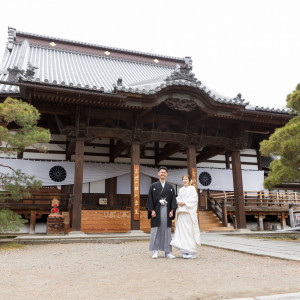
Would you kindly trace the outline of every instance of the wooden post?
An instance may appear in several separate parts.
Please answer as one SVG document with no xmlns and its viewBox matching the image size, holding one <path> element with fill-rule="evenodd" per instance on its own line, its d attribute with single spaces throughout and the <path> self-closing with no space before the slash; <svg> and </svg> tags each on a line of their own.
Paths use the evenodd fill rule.
<svg viewBox="0 0 300 300">
<path fill-rule="evenodd" d="M 140 175 L 139 171 L 140 163 L 140 144 L 137 142 L 133 142 L 133 143 L 131 147 L 131 230 L 140 230 Z"/>
<path fill-rule="evenodd" d="M 117 183 L 117 177 L 112 177 L 114 178 L 109 178 L 105 180 L 105 193 L 107 198 L 108 204 L 108 206 L 112 209 L 117 209 L 117 204 L 118 206 L 117 199 L 117 195 L 116 191 Z"/>
<path fill-rule="evenodd" d="M 232 172 L 233 176 L 234 196 L 235 205 L 236 213 L 235 211 L 237 222 L 237 229 L 241 229 L 246 228 L 245 204 L 244 201 L 243 185 L 241 167 L 240 155 L 240 151 L 233 151 L 231 155 L 232 155 Z"/>
<path fill-rule="evenodd" d="M 227 227 L 228 226 L 227 211 L 226 202 L 225 197 L 222 202 L 222 208 L 223 222 L 223 226 Z"/>
<path fill-rule="evenodd" d="M 35 210 L 31 210 L 30 213 L 30 234 L 34 234 L 35 232 L 36 216 L 36 212 Z"/>
<path fill-rule="evenodd" d="M 280 221 L 281 229 L 285 229 L 286 227 L 286 221 L 285 212 L 281 212 L 281 220 Z"/>
<path fill-rule="evenodd" d="M 264 217 L 262 213 L 258 213 L 258 229 L 259 231 L 263 231 L 264 229 L 263 223 L 263 219 Z"/>
<path fill-rule="evenodd" d="M 190 177 L 193 182 L 193 185 L 196 189 L 197 192 L 197 176 L 196 157 L 196 149 L 195 145 L 189 145 L 188 149 L 187 150 L 187 161 L 188 173 Z"/>
<path fill-rule="evenodd" d="M 82 199 L 82 193 L 83 175 L 84 153 L 84 138 L 78 138 L 76 142 L 75 155 L 75 166 L 74 185 L 73 192 L 74 196 L 72 224 L 72 231 L 81 231 L 81 221 Z"/>
<path fill-rule="evenodd" d="M 225 152 L 225 159 L 226 169 L 230 169 L 230 152 Z"/>
<path fill-rule="evenodd" d="M 257 157 L 258 169 L 258 170 L 262 170 L 262 165 L 261 154 L 259 150 L 256 150 Z"/>
</svg>

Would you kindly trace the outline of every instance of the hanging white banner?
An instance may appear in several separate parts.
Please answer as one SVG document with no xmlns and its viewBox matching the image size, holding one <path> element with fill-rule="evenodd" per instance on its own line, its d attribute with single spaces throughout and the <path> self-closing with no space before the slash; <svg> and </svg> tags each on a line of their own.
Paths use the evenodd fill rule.
<svg viewBox="0 0 300 300">
<path fill-rule="evenodd" d="M 74 177 L 75 163 L 66 161 L 38 161 L 18 159 L 14 159 L 0 158 L 0 165 L 7 165 L 14 169 L 19 169 L 23 172 L 29 175 L 34 175 L 37 179 L 42 181 L 44 186 L 67 185 L 74 183 Z M 232 169 L 197 168 L 198 188 L 223 191 L 233 191 Z M 103 180 L 109 178 L 121 176 L 131 172 L 131 166 L 127 164 L 85 162 L 83 169 L 83 183 L 93 182 Z M 242 170 L 243 185 L 244 191 L 258 191 L 263 190 L 264 171 Z M 182 169 L 169 169 L 167 179 L 170 183 L 181 186 L 182 184 L 182 176 L 187 173 L 187 168 Z M 140 172 L 145 175 L 159 179 L 157 168 L 148 167 L 144 166 L 140 166 Z M 12 173 L 10 169 L 0 166 L 0 172 L 5 173 Z"/>
<path fill-rule="evenodd" d="M 203 189 L 215 190 L 222 191 L 234 191 L 233 184 L 233 178 L 231 169 L 223 169 L 201 168 L 197 168 L 198 188 Z M 264 171 L 249 170 L 242 170 L 242 175 L 243 187 L 244 191 L 259 191 L 263 190 Z"/>
</svg>

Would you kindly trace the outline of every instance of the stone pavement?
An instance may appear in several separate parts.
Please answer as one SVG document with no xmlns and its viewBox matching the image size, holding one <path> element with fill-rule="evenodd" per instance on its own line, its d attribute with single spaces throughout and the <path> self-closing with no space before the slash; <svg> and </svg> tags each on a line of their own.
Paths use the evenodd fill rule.
<svg viewBox="0 0 300 300">
<path fill-rule="evenodd" d="M 211 246 L 215 247 L 220 248 L 242 252 L 255 255 L 267 256 L 277 258 L 291 260 L 300 261 L 300 243 L 294 242 L 281 241 L 277 241 L 266 239 L 250 238 L 251 234 L 249 234 L 249 238 L 245 237 L 234 236 L 234 234 L 225 234 L 205 233 L 201 235 L 201 241 L 203 245 Z"/>
<path fill-rule="evenodd" d="M 261 296 L 250 298 L 240 298 L 230 299 L 233 300 L 299 300 L 300 298 L 300 293 L 289 293 L 287 294 L 281 294 L 266 296 Z"/>
</svg>

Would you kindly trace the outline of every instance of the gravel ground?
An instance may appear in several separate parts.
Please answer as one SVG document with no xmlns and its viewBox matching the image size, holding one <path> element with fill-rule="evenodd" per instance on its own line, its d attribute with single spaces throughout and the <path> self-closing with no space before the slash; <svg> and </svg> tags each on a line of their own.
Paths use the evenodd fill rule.
<svg viewBox="0 0 300 300">
<path fill-rule="evenodd" d="M 148 242 L 131 242 L 119 244 L 55 244 L 26 246 L 22 249 L 8 250 L 0 250 L 1 279 L 0 284 L 0 299 L 73 299 L 228 299 L 238 297 L 265 295 L 300 291 L 300 262 L 295 262 L 256 256 L 203 246 L 199 248 L 198 257 L 192 260 L 181 259 L 179 251 L 173 250 L 174 254 L 179 256 L 175 259 L 165 259 L 161 251 L 159 259 L 155 260 L 151 258 L 152 253 L 148 251 Z"/>
</svg>

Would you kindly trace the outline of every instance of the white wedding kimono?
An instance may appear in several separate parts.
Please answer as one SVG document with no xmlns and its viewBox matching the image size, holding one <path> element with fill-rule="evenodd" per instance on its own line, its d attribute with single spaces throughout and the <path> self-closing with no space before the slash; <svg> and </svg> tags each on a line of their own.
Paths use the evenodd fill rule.
<svg viewBox="0 0 300 300">
<path fill-rule="evenodd" d="M 193 254 L 197 253 L 197 245 L 201 246 L 200 237 L 200 232 L 197 214 L 198 195 L 194 186 L 190 186 L 186 187 L 182 187 L 179 191 L 178 197 L 176 198 L 177 202 L 183 202 L 186 204 L 183 206 L 178 206 L 176 211 L 175 224 L 175 233 L 173 238 L 171 242 L 171 245 L 185 252 Z"/>
</svg>

